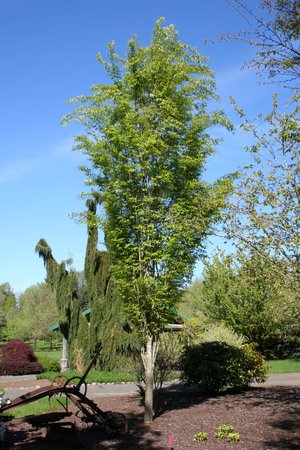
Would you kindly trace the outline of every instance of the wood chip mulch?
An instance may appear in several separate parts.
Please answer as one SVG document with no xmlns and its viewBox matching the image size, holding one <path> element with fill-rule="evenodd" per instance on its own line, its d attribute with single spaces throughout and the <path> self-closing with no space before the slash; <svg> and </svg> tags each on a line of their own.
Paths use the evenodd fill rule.
<svg viewBox="0 0 300 450">
<path fill-rule="evenodd" d="M 239 394 L 230 394 L 208 398 L 195 397 L 195 394 L 175 392 L 161 395 L 155 419 L 150 425 L 143 425 L 143 410 L 137 398 L 132 396 L 105 397 L 94 400 L 103 411 L 111 411 L 123 413 L 128 418 L 129 432 L 109 436 L 95 426 L 91 427 L 74 415 L 64 419 L 66 427 L 52 428 L 45 431 L 45 428 L 34 429 L 31 425 L 24 423 L 8 426 L 6 442 L 0 444 L 1 449 L 62 450 L 70 448 L 84 450 L 98 450 L 102 449 L 113 450 L 148 450 L 155 449 L 166 450 L 172 447 L 177 450 L 219 450 L 232 449 L 241 450 L 300 449 L 300 386 L 276 386 L 272 387 L 256 387 Z M 239 442 L 232 443 L 214 437 L 216 428 L 222 424 L 231 425 L 240 436 Z M 194 442 L 193 437 L 199 431 L 208 432 L 207 442 Z"/>
</svg>

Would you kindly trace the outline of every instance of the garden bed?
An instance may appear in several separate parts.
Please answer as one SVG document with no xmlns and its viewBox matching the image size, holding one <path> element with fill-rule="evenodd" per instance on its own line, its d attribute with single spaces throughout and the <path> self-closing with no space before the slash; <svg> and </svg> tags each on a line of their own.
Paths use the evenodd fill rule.
<svg viewBox="0 0 300 450">
<path fill-rule="evenodd" d="M 129 433 L 109 437 L 97 429 L 88 427 L 78 418 L 71 416 L 76 426 L 76 431 L 66 432 L 67 436 L 52 440 L 41 437 L 41 430 L 33 430 L 29 424 L 21 424 L 9 427 L 8 442 L 2 448 L 9 449 L 56 450 L 65 448 L 125 450 L 135 449 L 164 449 L 171 448 L 168 444 L 171 434 L 175 450 L 190 450 L 203 449 L 207 450 L 226 449 L 246 450 L 275 449 L 293 449 L 300 448 L 300 428 L 299 424 L 300 406 L 300 388 L 295 386 L 281 387 L 255 387 L 243 393 L 235 395 L 231 394 L 210 398 L 197 398 L 191 393 L 182 393 L 176 392 L 164 394 L 161 398 L 158 414 L 153 423 L 147 426 L 143 425 L 143 410 L 136 397 L 124 396 L 98 398 L 97 402 L 101 409 L 125 413 L 129 419 Z M 240 442 L 232 443 L 214 437 L 215 429 L 222 424 L 231 425 L 240 435 Z M 208 438 L 207 442 L 194 442 L 193 437 L 198 431 L 208 432 Z"/>
</svg>

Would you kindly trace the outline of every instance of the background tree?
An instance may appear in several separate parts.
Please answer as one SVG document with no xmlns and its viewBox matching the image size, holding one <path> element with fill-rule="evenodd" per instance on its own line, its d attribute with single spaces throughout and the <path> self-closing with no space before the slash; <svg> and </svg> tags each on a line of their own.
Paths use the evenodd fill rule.
<svg viewBox="0 0 300 450">
<path fill-rule="evenodd" d="M 271 341 L 283 341 L 289 336 L 298 335 L 300 330 L 299 325 L 300 307 L 297 298 L 297 292 L 288 275 L 288 269 L 282 261 L 270 261 L 270 258 L 263 258 L 260 253 L 253 253 L 249 254 L 239 253 L 235 255 L 216 255 L 212 262 L 206 262 L 203 278 L 198 294 L 200 309 L 212 320 L 223 323 L 231 328 L 236 332 L 246 338 L 248 342 L 257 344 L 260 351 L 264 353 L 268 352 Z"/>
<path fill-rule="evenodd" d="M 264 257 L 275 255 L 276 257 L 283 260 L 291 275 L 299 283 L 300 264 L 300 145 L 299 106 L 290 112 L 279 113 L 275 97 L 273 111 L 264 118 L 259 117 L 260 126 L 248 120 L 242 110 L 238 110 L 244 122 L 242 128 L 253 135 L 254 144 L 246 149 L 251 156 L 252 162 L 241 171 L 233 193 L 227 204 L 227 211 L 225 233 L 240 249 L 257 251 Z"/>
<path fill-rule="evenodd" d="M 0 341 L 2 341 L 10 338 L 12 330 L 10 324 L 10 319 L 14 317 L 17 307 L 17 302 L 16 297 L 11 288 L 9 283 L 4 283 L 0 285 Z"/>
<path fill-rule="evenodd" d="M 85 153 L 91 162 L 91 167 L 84 168 L 88 176 L 88 183 L 98 190 L 105 214 L 103 222 L 107 246 L 112 259 L 112 270 L 129 317 L 140 332 L 142 343 L 142 359 L 144 364 L 146 385 L 145 402 L 145 422 L 153 421 L 153 372 L 158 346 L 159 335 L 170 318 L 170 312 L 180 298 L 181 290 L 190 278 L 196 259 L 204 253 L 204 240 L 211 230 L 211 224 L 218 219 L 218 212 L 230 185 L 229 180 L 221 180 L 211 185 L 200 180 L 206 158 L 212 153 L 216 142 L 208 133 L 207 129 L 217 124 L 229 127 L 229 122 L 221 111 L 208 111 L 207 102 L 216 99 L 214 78 L 205 61 L 196 50 L 180 42 L 173 26 L 163 27 L 161 18 L 156 24 L 151 42 L 148 47 L 142 47 L 136 39 L 130 39 L 126 60 L 116 54 L 113 44 L 109 44 L 109 59 L 107 63 L 99 54 L 98 59 L 106 68 L 113 83 L 93 86 L 91 94 L 74 100 L 81 104 L 66 120 L 75 119 L 85 126 L 86 134 L 77 137 L 77 148 Z"/>
<path fill-rule="evenodd" d="M 20 338 L 24 340 L 34 339 L 34 350 L 36 350 L 36 341 L 50 338 L 52 333 L 50 326 L 58 321 L 58 314 L 56 302 L 54 294 L 46 283 L 39 283 L 26 289 L 19 298 L 18 311 L 15 318 L 15 338 Z"/>
<path fill-rule="evenodd" d="M 256 57 L 248 64 L 253 68 L 262 76 L 267 74 L 270 81 L 295 90 L 299 93 L 300 67 L 300 49 L 299 45 L 300 33 L 300 0 L 265 0 L 258 3 L 263 10 L 265 17 L 260 17 L 249 7 L 249 3 L 238 0 L 225 0 L 244 17 L 252 29 L 236 33 L 230 33 L 222 35 L 221 40 L 241 40 L 252 46 L 257 47 Z"/>
<path fill-rule="evenodd" d="M 178 305 L 177 310 L 184 321 L 184 339 L 188 345 L 199 342 L 199 338 L 212 323 L 212 321 L 204 312 L 201 291 L 202 293 L 202 280 L 198 278 L 185 288 L 180 302 Z"/>
</svg>

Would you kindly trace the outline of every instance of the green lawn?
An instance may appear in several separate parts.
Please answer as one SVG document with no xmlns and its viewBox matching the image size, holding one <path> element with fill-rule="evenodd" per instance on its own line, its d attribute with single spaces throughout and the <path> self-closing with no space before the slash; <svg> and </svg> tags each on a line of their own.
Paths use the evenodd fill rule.
<svg viewBox="0 0 300 450">
<path fill-rule="evenodd" d="M 0 417 L 8 417 L 19 418 L 24 417 L 30 415 L 38 415 L 50 412 L 58 411 L 62 410 L 62 405 L 54 398 L 44 398 L 37 400 L 27 404 L 18 406 L 9 410 Z M 60 396 L 60 400 L 62 399 Z"/>
<path fill-rule="evenodd" d="M 271 374 L 285 373 L 300 372 L 300 359 L 288 359 L 284 360 L 277 360 L 269 361 L 267 362 L 268 366 L 268 373 Z"/>
<path fill-rule="evenodd" d="M 27 342 L 34 350 L 36 347 L 36 351 L 39 352 L 44 352 L 61 351 L 62 345 L 61 339 L 58 340 L 57 337 L 56 339 L 52 341 L 52 350 L 50 349 L 51 347 L 51 345 L 49 341 L 38 340 L 35 342 L 32 340 L 27 341 Z"/>
<path fill-rule="evenodd" d="M 54 351 L 36 351 L 35 354 L 37 358 L 41 357 L 45 357 L 58 361 L 61 359 L 61 351 L 56 351 L 52 350 Z"/>
<path fill-rule="evenodd" d="M 118 372 L 112 372 L 100 371 L 93 369 L 91 369 L 85 381 L 88 383 L 98 382 L 99 383 L 107 383 L 136 382 L 136 375 L 134 374 Z M 52 372 L 45 372 L 36 376 L 39 379 L 47 378 L 50 380 L 54 380 L 54 381 L 58 378 L 59 374 Z M 73 370 L 69 370 L 61 374 L 64 381 L 70 378 L 75 377 L 79 377 L 82 375 L 77 372 Z M 77 380 L 73 381 L 76 385 Z"/>
</svg>

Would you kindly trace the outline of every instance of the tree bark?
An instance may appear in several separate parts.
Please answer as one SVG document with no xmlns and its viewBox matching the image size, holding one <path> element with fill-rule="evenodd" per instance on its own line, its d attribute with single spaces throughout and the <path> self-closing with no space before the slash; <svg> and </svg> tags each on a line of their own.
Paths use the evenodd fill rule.
<svg viewBox="0 0 300 450">
<path fill-rule="evenodd" d="M 64 335 L 63 337 L 62 344 L 62 358 L 60 361 L 61 368 L 61 372 L 63 372 L 67 370 L 68 368 L 68 342 Z"/>
<path fill-rule="evenodd" d="M 154 413 L 153 408 L 153 397 L 154 375 L 154 367 L 157 353 L 158 349 L 158 342 L 153 335 L 148 335 L 146 344 L 144 349 L 142 348 L 141 354 L 144 367 L 145 371 L 145 404 L 144 419 L 144 423 L 148 423 L 153 421 L 153 417 Z"/>
</svg>

